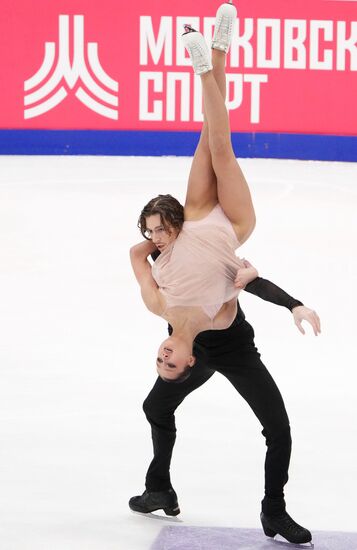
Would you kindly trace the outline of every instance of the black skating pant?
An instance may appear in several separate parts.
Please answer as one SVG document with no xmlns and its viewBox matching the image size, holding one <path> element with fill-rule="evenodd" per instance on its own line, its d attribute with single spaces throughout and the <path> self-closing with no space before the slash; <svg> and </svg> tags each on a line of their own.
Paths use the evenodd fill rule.
<svg viewBox="0 0 357 550">
<path fill-rule="evenodd" d="M 265 494 L 262 504 L 262 512 L 273 516 L 285 510 L 284 494 L 283 490 L 288 478 L 288 472 L 291 450 L 291 440 L 289 422 L 282 397 L 273 379 L 264 365 L 254 344 L 254 330 L 248 322 L 238 317 L 228 329 L 221 331 L 205 331 L 196 338 L 193 352 L 196 357 L 196 363 L 189 378 L 182 383 L 167 383 L 158 378 L 143 405 L 144 412 L 151 426 L 154 456 L 146 475 L 146 488 L 150 491 L 166 490 L 171 487 L 170 474 L 170 464 L 176 437 L 175 411 L 188 394 L 203 384 L 217 371 L 226 377 L 247 402 L 262 425 L 267 447 L 265 463 Z"/>
</svg>

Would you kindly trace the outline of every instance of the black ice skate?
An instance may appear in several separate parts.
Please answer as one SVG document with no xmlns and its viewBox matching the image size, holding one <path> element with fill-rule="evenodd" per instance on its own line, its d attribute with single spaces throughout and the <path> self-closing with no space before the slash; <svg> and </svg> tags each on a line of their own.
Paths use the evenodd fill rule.
<svg viewBox="0 0 357 550">
<path fill-rule="evenodd" d="M 134 496 L 129 501 L 129 506 L 132 511 L 143 513 L 150 513 L 161 509 L 169 516 L 175 516 L 180 514 L 180 510 L 177 499 L 177 495 L 173 489 L 162 491 L 146 491 L 140 496 Z"/>
<path fill-rule="evenodd" d="M 278 534 L 285 538 L 290 543 L 297 545 L 309 543 L 309 547 L 313 547 L 311 542 L 312 538 L 310 531 L 296 523 L 286 512 L 284 512 L 277 516 L 268 516 L 261 512 L 261 521 L 265 535 L 272 538 Z"/>
</svg>

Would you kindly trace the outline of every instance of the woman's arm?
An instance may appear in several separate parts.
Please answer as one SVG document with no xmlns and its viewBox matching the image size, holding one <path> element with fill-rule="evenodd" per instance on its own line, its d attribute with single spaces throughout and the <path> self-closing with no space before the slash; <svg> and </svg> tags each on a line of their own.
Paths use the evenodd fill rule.
<svg viewBox="0 0 357 550">
<path fill-rule="evenodd" d="M 158 286 L 152 276 L 151 270 L 151 266 L 148 260 L 148 256 L 156 250 L 156 246 L 150 241 L 146 240 L 130 248 L 130 258 L 132 267 L 136 278 L 140 286 L 143 300 L 147 308 L 153 313 L 159 315 L 162 313 L 162 304 L 160 299 L 160 295 L 158 290 Z"/>
<path fill-rule="evenodd" d="M 301 301 L 297 300 L 289 295 L 282 289 L 270 281 L 261 277 L 257 277 L 252 281 L 245 286 L 244 290 L 259 297 L 264 300 L 287 308 L 292 311 L 294 307 L 303 305 Z"/>
<path fill-rule="evenodd" d="M 287 308 L 293 313 L 294 321 L 297 327 L 302 334 L 305 334 L 304 330 L 301 325 L 301 321 L 305 320 L 311 325 L 316 336 L 321 332 L 321 326 L 319 317 L 315 311 L 303 305 L 303 303 L 287 294 L 285 291 L 270 281 L 260 277 L 258 277 L 245 286 L 244 290 L 261 298 L 262 299 Z"/>
</svg>

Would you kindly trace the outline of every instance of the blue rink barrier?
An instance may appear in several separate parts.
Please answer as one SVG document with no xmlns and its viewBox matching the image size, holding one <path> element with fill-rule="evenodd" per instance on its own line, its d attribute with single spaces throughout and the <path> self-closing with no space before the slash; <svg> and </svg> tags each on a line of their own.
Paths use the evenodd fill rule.
<svg viewBox="0 0 357 550">
<path fill-rule="evenodd" d="M 199 132 L 144 131 L 86 130 L 0 130 L 0 154 L 9 155 L 53 155 L 156 156 L 192 156 L 199 137 Z M 270 158 L 357 162 L 357 136 L 265 133 L 232 133 L 233 146 L 237 156 L 241 158 Z"/>
</svg>

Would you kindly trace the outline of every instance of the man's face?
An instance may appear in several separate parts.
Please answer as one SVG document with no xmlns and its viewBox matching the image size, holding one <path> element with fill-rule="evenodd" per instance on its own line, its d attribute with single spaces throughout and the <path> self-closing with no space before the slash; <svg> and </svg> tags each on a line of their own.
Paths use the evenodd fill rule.
<svg viewBox="0 0 357 550">
<path fill-rule="evenodd" d="M 168 226 L 168 230 L 167 231 L 161 222 L 160 214 L 157 214 L 146 217 L 146 234 L 152 241 L 156 245 L 160 252 L 161 252 L 172 242 L 176 239 L 177 235 L 177 231 L 172 226 Z"/>
</svg>

